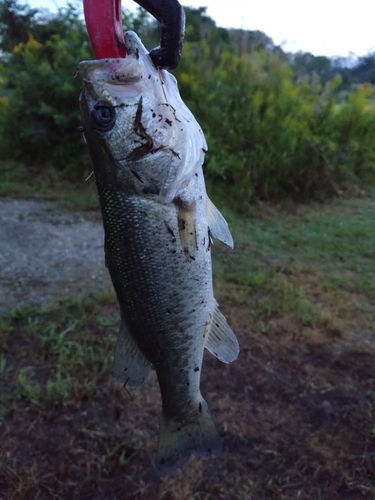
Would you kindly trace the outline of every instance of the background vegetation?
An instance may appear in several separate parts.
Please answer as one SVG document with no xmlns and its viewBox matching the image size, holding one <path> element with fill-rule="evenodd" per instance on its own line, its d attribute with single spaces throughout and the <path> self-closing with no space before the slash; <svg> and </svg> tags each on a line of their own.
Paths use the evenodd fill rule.
<svg viewBox="0 0 375 500">
<path fill-rule="evenodd" d="M 206 164 L 206 177 L 221 197 L 237 201 L 237 209 L 243 211 L 254 200 L 272 200 L 286 198 L 298 200 L 321 199 L 354 186 L 369 185 L 375 181 L 375 131 L 374 70 L 375 54 L 360 58 L 355 66 L 348 67 L 349 62 L 343 59 L 332 60 L 307 54 L 287 54 L 262 32 L 221 29 L 201 9 L 187 9 L 187 31 L 182 61 L 176 73 L 183 98 L 191 108 L 205 131 L 209 146 Z M 67 179 L 74 181 L 83 179 L 89 171 L 88 157 L 78 130 L 80 122 L 78 107 L 79 81 L 74 77 L 78 61 L 93 58 L 79 10 L 73 3 L 55 15 L 22 5 L 15 0 L 1 0 L 0 5 L 0 159 L 4 161 L 14 160 L 29 167 L 53 168 Z M 141 10 L 136 15 L 124 12 L 124 27 L 135 29 L 149 48 L 159 43 L 157 25 Z M 3 164 L 3 169 L 14 171 L 14 164 Z"/>
</svg>

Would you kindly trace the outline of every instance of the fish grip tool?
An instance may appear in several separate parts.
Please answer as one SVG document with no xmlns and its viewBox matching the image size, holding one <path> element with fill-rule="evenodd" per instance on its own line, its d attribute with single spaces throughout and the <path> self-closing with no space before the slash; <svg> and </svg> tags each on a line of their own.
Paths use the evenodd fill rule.
<svg viewBox="0 0 375 500">
<path fill-rule="evenodd" d="M 87 30 L 96 59 L 121 58 L 126 57 L 126 45 L 123 32 L 121 6 L 121 0 L 83 0 L 84 13 Z M 146 10 L 160 23 L 161 29 L 160 46 L 150 51 L 150 56 L 156 68 L 173 69 L 177 67 L 181 54 L 185 28 L 185 16 L 184 11 L 178 0 L 135 0 L 135 2 Z"/>
<path fill-rule="evenodd" d="M 121 0 L 83 0 L 84 13 L 86 26 L 95 57 L 98 59 L 113 58 L 122 58 L 126 56 L 126 46 L 123 33 L 121 6 Z"/>
</svg>

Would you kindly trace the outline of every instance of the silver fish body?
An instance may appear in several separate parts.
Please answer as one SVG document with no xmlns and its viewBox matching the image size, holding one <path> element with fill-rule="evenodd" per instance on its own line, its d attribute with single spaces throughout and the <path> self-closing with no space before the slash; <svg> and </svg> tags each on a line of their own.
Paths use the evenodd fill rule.
<svg viewBox="0 0 375 500">
<path fill-rule="evenodd" d="M 115 352 L 114 375 L 128 387 L 138 387 L 145 381 L 152 365 L 156 369 L 163 405 L 158 444 L 157 471 L 162 474 L 180 466 L 192 452 L 205 459 L 219 455 L 221 443 L 207 405 L 200 392 L 200 378 L 204 347 L 227 364 L 238 356 L 238 344 L 234 334 L 219 311 L 213 294 L 210 246 L 211 234 L 232 246 L 233 242 L 225 220 L 207 197 L 202 170 L 206 144 L 202 131 L 191 113 L 180 98 L 174 77 L 167 72 L 155 69 L 146 50 L 135 33 L 126 32 L 127 57 L 119 60 L 103 60 L 82 62 L 78 70 L 83 82 L 80 100 L 85 136 L 93 166 L 104 226 L 106 263 L 119 301 L 122 319 L 119 337 Z"/>
</svg>

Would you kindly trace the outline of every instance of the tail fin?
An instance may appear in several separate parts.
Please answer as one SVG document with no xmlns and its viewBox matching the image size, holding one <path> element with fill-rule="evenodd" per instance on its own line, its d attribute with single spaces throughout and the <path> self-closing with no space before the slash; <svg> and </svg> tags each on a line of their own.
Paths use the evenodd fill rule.
<svg viewBox="0 0 375 500">
<path fill-rule="evenodd" d="M 189 456 L 193 453 L 204 459 L 216 458 L 221 452 L 222 448 L 222 444 L 208 406 L 205 400 L 200 396 L 196 409 L 193 414 L 189 412 L 189 417 L 184 421 L 177 421 L 168 419 L 163 415 L 161 419 L 159 433 L 156 472 L 160 476 L 170 472 L 179 467 L 188 460 Z"/>
</svg>

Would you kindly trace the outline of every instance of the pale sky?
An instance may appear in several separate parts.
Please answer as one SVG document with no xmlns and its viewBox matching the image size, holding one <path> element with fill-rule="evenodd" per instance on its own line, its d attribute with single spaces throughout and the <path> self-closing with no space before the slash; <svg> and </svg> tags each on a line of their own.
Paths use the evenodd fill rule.
<svg viewBox="0 0 375 500">
<path fill-rule="evenodd" d="M 276 45 L 282 44 L 284 50 L 292 52 L 302 51 L 310 52 L 315 55 L 338 56 L 347 56 L 351 53 L 361 56 L 375 50 L 375 0 L 184 0 L 181 4 L 194 7 L 206 6 L 208 15 L 213 18 L 218 26 L 229 28 L 241 28 L 249 30 L 261 30 L 271 37 Z M 54 12 L 57 7 L 66 5 L 66 0 L 29 0 L 27 3 L 34 7 L 47 7 Z M 137 6 L 132 0 L 122 0 L 122 6 L 132 9 Z"/>
</svg>

